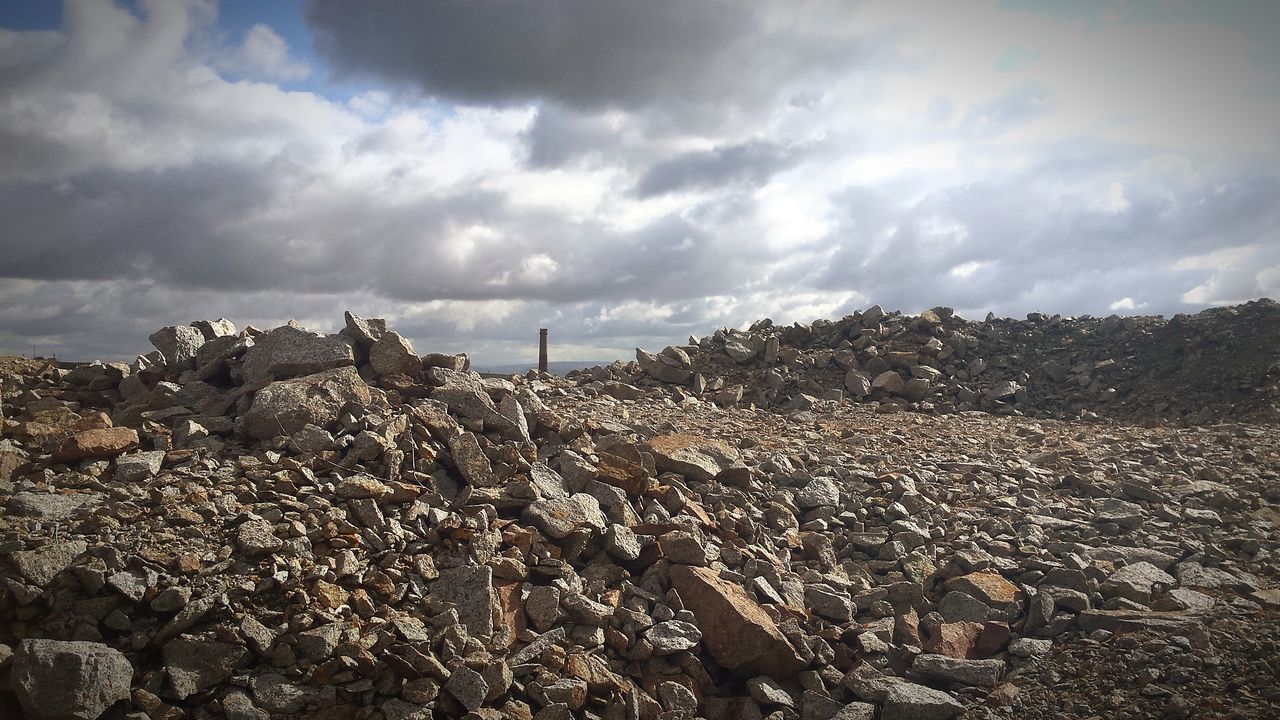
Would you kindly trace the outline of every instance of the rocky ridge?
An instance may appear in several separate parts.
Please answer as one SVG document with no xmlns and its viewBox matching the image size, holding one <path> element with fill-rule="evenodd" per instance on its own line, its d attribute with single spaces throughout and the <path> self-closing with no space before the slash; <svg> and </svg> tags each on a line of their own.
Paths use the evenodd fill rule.
<svg viewBox="0 0 1280 720">
<path fill-rule="evenodd" d="M 875 403 L 736 397 L 730 382 L 763 370 L 793 382 L 873 369 L 871 347 L 831 349 L 833 366 L 813 339 L 836 326 L 726 332 L 704 343 L 667 349 L 643 370 L 647 380 L 616 367 L 566 380 L 552 376 L 486 378 L 470 371 L 466 356 L 420 354 L 381 321 L 348 316 L 335 336 L 293 327 L 238 332 L 227 320 L 164 328 L 151 337 L 156 350 L 131 365 L 0 359 L 0 716 L 51 718 L 771 718 L 1273 717 L 1277 712 L 1277 501 L 1280 500 L 1280 432 L 1272 423 L 1149 426 L 1074 422 L 1024 415 L 1038 412 L 1034 392 L 1013 401 L 993 396 L 993 412 L 885 413 L 881 407 L 926 410 L 976 357 L 894 370 L 904 387 L 923 373 L 937 395 L 905 403 L 888 377 L 866 394 Z M 897 352 L 911 318 L 876 319 L 876 343 Z M 1256 326 L 1270 305 L 1230 310 Z M 1255 408 L 1256 385 L 1232 409 Z M 1242 332 L 1214 317 L 1186 320 Z"/>
<path fill-rule="evenodd" d="M 852 400 L 875 403 L 882 412 L 909 410 L 945 413 L 973 410 L 1040 417 L 1198 422 L 1234 420 L 1277 422 L 1280 411 L 1280 304 L 1267 299 L 1165 319 L 1161 317 L 1070 318 L 1032 313 L 1023 320 L 989 317 L 980 322 L 965 321 L 943 306 L 912 316 L 873 307 L 838 320 L 780 326 L 763 319 L 746 330 L 725 329 L 652 354 L 637 348 L 636 360 L 569 374 L 573 378 L 601 383 L 596 389 L 616 394 L 632 392 L 609 384 L 664 386 L 677 395 L 690 394 L 725 405 L 749 404 L 782 410 L 807 409 L 822 401 Z"/>
</svg>

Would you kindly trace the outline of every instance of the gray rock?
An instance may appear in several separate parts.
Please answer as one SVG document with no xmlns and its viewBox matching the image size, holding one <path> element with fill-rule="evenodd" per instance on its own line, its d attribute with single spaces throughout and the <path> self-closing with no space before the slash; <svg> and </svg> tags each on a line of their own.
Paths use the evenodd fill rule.
<svg viewBox="0 0 1280 720">
<path fill-rule="evenodd" d="M 237 545 L 242 553 L 250 557 L 258 557 L 273 552 L 281 547 L 282 541 L 275 536 L 273 526 L 264 519 L 251 519 L 244 522 L 237 528 L 236 537 Z"/>
<path fill-rule="evenodd" d="M 352 367 L 343 367 L 298 378 L 271 383 L 256 393 L 250 408 L 237 422 L 237 431 L 254 439 L 267 439 L 281 435 L 291 435 L 309 424 L 324 427 L 336 422 L 344 406 L 349 403 L 361 406 L 367 405 L 371 399 L 370 389 Z"/>
<path fill-rule="evenodd" d="M 276 380 L 282 380 L 317 374 L 327 370 L 355 365 L 355 358 L 352 340 L 341 336 L 321 334 L 286 325 L 254 338 L 254 345 L 245 352 L 242 363 L 243 380 L 247 384 L 254 384 Z"/>
<path fill-rule="evenodd" d="M 1106 498 L 1099 501 L 1093 518 L 1094 522 L 1103 523 L 1114 523 L 1125 529 L 1136 529 L 1144 523 L 1144 515 L 1140 505 L 1115 498 Z"/>
<path fill-rule="evenodd" d="M 649 629 L 645 636 L 653 645 L 655 655 L 666 655 L 693 648 L 700 642 L 702 635 L 698 627 L 688 622 L 671 620 L 664 622 L 657 623 Z"/>
<path fill-rule="evenodd" d="M 490 637 L 494 630 L 493 618 L 499 603 L 493 585 L 492 568 L 485 566 L 461 566 L 442 570 L 439 577 L 431 586 L 431 593 L 443 601 L 456 606 L 460 622 L 471 636 L 486 639 Z"/>
<path fill-rule="evenodd" d="M 608 522 L 597 501 L 593 496 L 585 493 L 577 493 L 565 498 L 546 498 L 535 502 L 525 509 L 523 516 L 525 520 L 553 539 L 562 539 L 578 528 L 586 528 L 596 532 L 601 532 L 607 527 Z"/>
<path fill-rule="evenodd" d="M 40 639 L 22 640 L 14 657 L 10 677 L 11 686 L 28 717 L 34 720 L 95 720 L 116 702 L 130 697 L 133 669 L 127 658 L 120 652 L 100 643 L 88 642 L 69 642 Z"/>
<path fill-rule="evenodd" d="M 195 328 L 201 332 L 207 342 L 216 338 L 236 336 L 236 328 L 233 322 L 225 318 L 220 318 L 216 320 L 203 320 L 192 322 L 191 327 Z"/>
<path fill-rule="evenodd" d="M 223 711 L 228 720 L 270 720 L 270 715 L 263 710 L 256 707 L 250 698 L 244 691 L 234 690 L 223 697 L 222 702 Z"/>
<path fill-rule="evenodd" d="M 635 533 L 628 527 L 618 524 L 610 524 L 605 536 L 606 545 L 605 550 L 610 556 L 620 560 L 629 561 L 637 559 L 642 549 Z"/>
<path fill-rule="evenodd" d="M 369 362 L 374 371 L 380 375 L 403 374 L 413 376 L 421 369 L 422 364 L 409 341 L 393 331 L 388 331 L 373 344 L 369 352 Z"/>
<path fill-rule="evenodd" d="M 175 697 L 182 699 L 210 689 L 229 678 L 233 670 L 249 658 L 247 648 L 234 644 L 179 637 L 164 644 L 163 658 L 171 689 Z"/>
<path fill-rule="evenodd" d="M 877 375 L 872 382 L 872 389 L 877 389 L 893 395 L 898 395 L 902 394 L 905 384 L 898 372 L 894 370 L 887 370 Z"/>
<path fill-rule="evenodd" d="M 897 682 L 889 685 L 881 714 L 881 720 L 948 720 L 964 711 L 964 706 L 948 694 L 925 686 L 906 682 Z"/>
<path fill-rule="evenodd" d="M 479 445 L 478 441 L 474 434 L 466 432 L 450 437 L 448 444 L 455 466 L 466 482 L 475 487 L 496 487 L 502 483 L 493 471 L 491 463 Z"/>
<path fill-rule="evenodd" d="M 845 389 L 849 392 L 852 397 L 861 398 L 871 393 L 871 380 L 864 374 L 857 370 L 849 370 L 846 374 L 844 380 Z"/>
<path fill-rule="evenodd" d="M 692 372 L 686 369 L 671 366 L 661 361 L 655 356 L 636 347 L 635 353 L 637 362 L 643 371 L 651 377 L 662 382 L 682 385 L 688 383 L 693 376 Z"/>
<path fill-rule="evenodd" d="M 155 477 L 161 470 L 166 453 L 162 450 L 156 451 L 142 451 L 120 456 L 115 459 L 115 479 L 122 482 L 143 482 Z"/>
<path fill-rule="evenodd" d="M 9 557 L 11 562 L 21 575 L 37 587 L 42 588 L 48 586 L 57 575 L 69 567 L 78 557 L 87 551 L 87 542 L 76 540 L 75 541 L 55 542 L 33 550 L 12 552 Z"/>
<path fill-rule="evenodd" d="M 1017 657 L 1026 658 L 1042 657 L 1049 654 L 1052 649 L 1052 641 L 1047 639 L 1023 638 L 1015 638 L 1009 644 L 1008 649 L 1011 654 Z"/>
<path fill-rule="evenodd" d="M 704 566 L 708 564 L 707 550 L 702 540 L 693 532 L 682 530 L 675 530 L 662 535 L 658 540 L 663 555 L 669 562 L 688 565 Z"/>
<path fill-rule="evenodd" d="M 149 336 L 149 341 L 160 353 L 168 372 L 178 372 L 193 367 L 198 350 L 207 341 L 204 335 L 199 329 L 189 326 L 168 326 L 160 329 Z"/>
<path fill-rule="evenodd" d="M 848 596 L 837 593 L 821 585 L 806 585 L 804 591 L 806 606 L 815 614 L 821 617 L 843 623 L 851 621 L 854 611 L 854 604 Z"/>
<path fill-rule="evenodd" d="M 658 699 L 664 710 L 668 712 L 686 713 L 691 716 L 696 713 L 698 706 L 698 700 L 691 690 L 681 683 L 670 681 L 659 683 L 657 691 Z"/>
<path fill-rule="evenodd" d="M 766 676 L 758 676 L 748 680 L 745 687 L 752 698 L 763 705 L 770 706 L 779 706 L 791 708 L 795 708 L 795 701 L 778 682 Z"/>
<path fill-rule="evenodd" d="M 308 424 L 293 434 L 290 438 L 290 445 L 299 452 L 314 454 L 334 448 L 334 438 L 332 434 L 322 428 L 315 425 Z"/>
<path fill-rule="evenodd" d="M 525 614 L 536 631 L 545 632 L 556 624 L 561 617 L 560 603 L 561 597 L 561 591 L 556 587 L 548 585 L 541 585 L 532 587 L 524 606 Z"/>
<path fill-rule="evenodd" d="M 911 669 L 922 677 L 970 686 L 994 687 L 1004 673 L 1004 662 L 998 659 L 978 660 L 958 659 L 940 655 L 917 655 Z"/>
<path fill-rule="evenodd" d="M 649 442 L 658 470 L 675 472 L 693 480 L 701 482 L 709 482 L 721 472 L 731 467 L 741 459 L 740 453 L 735 449 L 718 440 L 683 434 L 673 434 L 654 437 Z"/>
<path fill-rule="evenodd" d="M 1121 568 L 1111 575 L 1098 587 L 1105 597 L 1120 597 L 1140 603 L 1150 604 L 1154 590 L 1158 585 L 1168 589 L 1176 583 L 1174 577 L 1148 562 L 1138 562 Z"/>
<path fill-rule="evenodd" d="M 337 623 L 331 623 L 297 633 L 295 637 L 295 645 L 300 656 L 317 663 L 328 659 L 336 649 L 341 636 L 342 626 Z"/>
<path fill-rule="evenodd" d="M 957 591 L 952 591 L 945 594 L 938 605 L 938 611 L 946 622 L 973 622 L 982 623 L 986 621 L 992 609 L 979 600 L 963 592 Z"/>
<path fill-rule="evenodd" d="M 854 702 L 846 705 L 834 715 L 829 720 L 874 720 L 875 710 L 875 705 L 869 703 L 859 702 Z"/>
<path fill-rule="evenodd" d="M 7 510 L 10 515 L 17 517 L 28 517 L 46 520 L 61 520 L 98 505 L 101 501 L 101 497 L 93 493 L 81 493 L 70 495 L 34 492 L 21 492 L 13 495 L 7 503 Z"/>
<path fill-rule="evenodd" d="M 255 704 L 269 713 L 278 714 L 289 714 L 299 712 L 309 704 L 320 699 L 321 692 L 305 686 L 294 685 L 281 675 L 276 673 L 266 673 L 252 679 L 251 687 Z M 331 695 L 334 691 L 329 687 L 328 691 Z"/>
<path fill-rule="evenodd" d="M 452 696 L 465 708 L 469 711 L 473 711 L 482 706 L 488 692 L 488 686 L 481 674 L 463 665 L 454 670 L 444 686 L 444 690 Z"/>
<path fill-rule="evenodd" d="M 833 479 L 826 477 L 818 477 L 809 482 L 796 496 L 796 502 L 800 509 L 805 510 L 820 507 L 838 507 L 840 503 L 840 495 L 838 487 Z"/>
<path fill-rule="evenodd" d="M 347 310 L 344 314 L 345 327 L 341 334 L 345 335 L 366 349 L 372 347 L 387 331 L 385 319 L 375 318 L 364 319 Z"/>
</svg>

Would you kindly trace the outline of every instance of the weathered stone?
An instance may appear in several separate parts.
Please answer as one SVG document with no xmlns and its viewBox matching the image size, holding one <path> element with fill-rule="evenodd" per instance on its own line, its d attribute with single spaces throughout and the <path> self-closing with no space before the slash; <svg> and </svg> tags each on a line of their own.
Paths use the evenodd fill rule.
<svg viewBox="0 0 1280 720">
<path fill-rule="evenodd" d="M 236 535 L 237 545 L 244 554 L 250 557 L 258 557 L 273 552 L 281 547 L 282 541 L 275 535 L 273 526 L 267 521 L 260 519 L 251 519 L 242 523 L 237 529 Z"/>
<path fill-rule="evenodd" d="M 416 375 L 422 366 L 420 358 L 416 355 L 410 342 L 394 331 L 387 331 L 372 346 L 369 352 L 369 359 L 370 365 L 376 373 L 383 376 L 401 374 L 412 376 Z"/>
<path fill-rule="evenodd" d="M 977 660 L 961 659 L 931 654 L 918 655 L 912 666 L 913 671 L 923 677 L 942 681 L 970 686 L 994 687 L 1004 672 L 1004 661 L 997 659 Z"/>
<path fill-rule="evenodd" d="M 525 520 L 553 539 L 564 538 L 576 529 L 585 528 L 595 532 L 603 532 L 608 525 L 608 521 L 595 498 L 585 493 L 577 493 L 568 497 L 556 498 L 544 498 L 533 503 L 522 513 Z"/>
<path fill-rule="evenodd" d="M 160 353 L 164 363 L 170 372 L 179 372 L 193 366 L 198 350 L 206 341 L 206 337 L 199 329 L 189 326 L 169 326 L 152 333 L 148 340 Z"/>
<path fill-rule="evenodd" d="M 124 427 L 105 428 L 86 430 L 68 437 L 54 454 L 53 461 L 68 463 L 93 458 L 107 458 L 115 456 L 137 447 L 140 440 L 135 429 Z"/>
<path fill-rule="evenodd" d="M 796 496 L 796 503 L 801 510 L 806 510 L 819 507 L 838 507 L 840 503 L 840 495 L 838 487 L 833 479 L 826 477 L 819 477 L 809 482 Z"/>
<path fill-rule="evenodd" d="M 1119 569 L 1109 577 L 1099 586 L 1099 590 L 1107 597 L 1120 597 L 1140 603 L 1150 604 L 1155 587 L 1171 588 L 1176 582 L 1174 577 L 1147 562 L 1138 562 Z"/>
<path fill-rule="evenodd" d="M 90 642 L 69 642 L 41 639 L 25 639 L 19 646 L 14 656 L 10 677 L 11 686 L 28 717 L 34 720 L 95 720 L 116 702 L 129 699 L 133 669 L 127 658 L 120 652 L 100 643 Z"/>
<path fill-rule="evenodd" d="M 315 375 L 332 369 L 355 365 L 355 358 L 352 341 L 344 337 L 336 335 L 325 335 L 286 325 L 254 338 L 254 345 L 245 352 L 242 363 L 244 383 L 251 384 Z"/>
<path fill-rule="evenodd" d="M 474 711 L 484 703 L 488 690 L 488 686 L 481 674 L 464 666 L 454 669 L 443 689 L 456 699 L 465 708 L 469 711 Z"/>
<path fill-rule="evenodd" d="M 871 380 L 863 373 L 855 369 L 851 369 L 846 374 L 844 380 L 844 386 L 851 396 L 857 398 L 862 398 L 871 393 L 872 385 Z"/>
<path fill-rule="evenodd" d="M 440 570 L 440 577 L 430 586 L 432 594 L 445 602 L 453 604 L 457 609 L 459 619 L 471 636 L 486 639 L 492 636 L 494 629 L 494 619 L 498 606 L 498 600 L 493 583 L 492 569 L 487 566 L 462 566 Z"/>
<path fill-rule="evenodd" d="M 975 572 L 948 580 L 945 587 L 949 590 L 963 592 L 994 608 L 1007 608 L 1020 599 L 1021 593 L 1017 586 L 997 574 L 988 572 Z"/>
<path fill-rule="evenodd" d="M 169 641 L 163 648 L 163 657 L 171 690 L 177 699 L 184 699 L 194 694 L 211 689 L 228 678 L 236 667 L 248 659 L 248 651 L 240 645 L 181 637 Z"/>
<path fill-rule="evenodd" d="M 156 476 L 162 468 L 165 455 L 165 451 L 143 451 L 117 457 L 115 461 L 115 479 L 124 482 L 140 482 L 148 480 Z"/>
<path fill-rule="evenodd" d="M 85 541 L 75 540 L 47 544 L 34 550 L 12 552 L 9 557 L 11 562 L 21 575 L 37 587 L 42 588 L 48 586 L 57 575 L 69 567 L 78 557 L 86 552 L 88 546 Z"/>
<path fill-rule="evenodd" d="M 349 403 L 358 406 L 367 405 L 371 399 L 370 389 L 352 367 L 342 367 L 306 376 L 272 383 L 256 392 L 250 410 L 239 418 L 236 429 L 241 433 L 255 439 L 266 439 L 281 435 L 292 435 L 308 425 L 323 427 L 336 422 L 343 407 Z"/>
<path fill-rule="evenodd" d="M 687 434 L 659 435 L 648 442 L 659 470 L 676 472 L 696 481 L 709 482 L 719 473 L 737 462 L 740 457 L 738 451 L 718 441 Z"/>
<path fill-rule="evenodd" d="M 68 495 L 38 492 L 21 492 L 13 495 L 9 500 L 6 507 L 9 515 L 16 517 L 27 517 L 45 520 L 61 520 L 98 505 L 101 501 L 101 496 L 91 493 L 82 493 Z"/>
<path fill-rule="evenodd" d="M 488 458 L 480 447 L 477 439 L 473 433 L 464 432 L 450 438 L 449 443 L 450 453 L 453 458 L 455 466 L 468 484 L 477 487 L 497 487 L 501 482 L 492 470 L 492 466 Z"/>
<path fill-rule="evenodd" d="M 964 706 L 949 694 L 920 685 L 906 682 L 896 682 L 889 686 L 881 713 L 881 720 L 947 720 L 963 712 Z"/>
<path fill-rule="evenodd" d="M 767 675 L 780 680 L 793 676 L 805 667 L 806 663 L 795 651 L 769 616 L 741 587 L 722 580 L 712 569 L 677 565 L 670 568 L 672 583 L 687 608 L 692 612 L 703 635 L 703 644 L 720 665 L 742 676 Z"/>
<path fill-rule="evenodd" d="M 676 620 L 657 623 L 648 630 L 645 636 L 653 645 L 654 653 L 660 655 L 666 655 L 695 647 L 702 638 L 702 634 L 698 627 L 690 623 Z"/>
</svg>

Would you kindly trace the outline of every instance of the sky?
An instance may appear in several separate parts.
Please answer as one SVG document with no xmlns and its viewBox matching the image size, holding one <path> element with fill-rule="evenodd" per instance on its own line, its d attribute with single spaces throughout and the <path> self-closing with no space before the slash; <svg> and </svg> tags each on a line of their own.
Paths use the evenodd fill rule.
<svg viewBox="0 0 1280 720">
<path fill-rule="evenodd" d="M 0 353 L 126 360 L 149 349 L 146 337 L 158 327 L 220 317 L 268 329 L 293 319 L 321 331 L 341 328 L 343 310 L 386 319 L 421 352 L 468 352 L 479 365 L 535 360 L 537 328 L 549 327 L 553 360 L 611 360 L 767 317 L 779 323 L 837 318 L 873 304 L 909 312 L 946 304 L 963 316 L 1174 314 L 1280 294 L 1280 2 L 1259 1 L 1051 0 L 761 0 L 289 0 L 278 2 L 191 0 L 8 0 L 0 5 Z"/>
</svg>

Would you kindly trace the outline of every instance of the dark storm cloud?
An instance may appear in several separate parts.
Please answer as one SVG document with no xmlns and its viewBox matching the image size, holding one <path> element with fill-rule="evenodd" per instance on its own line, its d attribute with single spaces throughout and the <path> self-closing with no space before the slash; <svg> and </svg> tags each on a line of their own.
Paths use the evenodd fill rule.
<svg viewBox="0 0 1280 720">
<path fill-rule="evenodd" d="M 654 165 L 641 176 L 636 186 L 637 195 L 644 198 L 685 190 L 731 187 L 738 184 L 763 185 L 773 174 L 797 162 L 800 154 L 795 150 L 764 141 L 755 141 L 741 144 L 717 147 L 707 151 L 687 153 Z"/>
<path fill-rule="evenodd" d="M 779 30 L 766 14 L 767 6 L 730 0 L 646 0 L 377 0 L 355 4 L 338 0 L 308 0 L 305 14 L 316 35 L 316 48 L 343 73 L 370 73 L 411 85 L 428 94 L 468 104 L 504 104 L 546 99 L 577 108 L 704 107 L 734 105 L 771 96 L 779 87 L 823 69 L 846 68 L 863 51 L 860 41 L 819 30 L 809 31 L 794 20 Z"/>
</svg>

